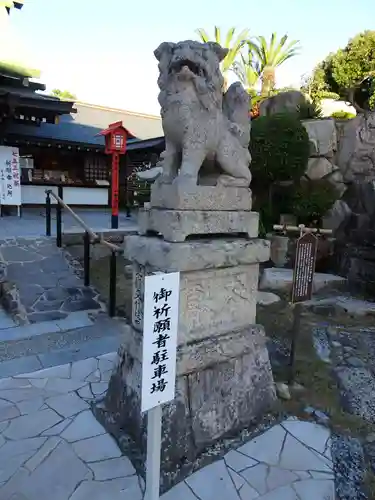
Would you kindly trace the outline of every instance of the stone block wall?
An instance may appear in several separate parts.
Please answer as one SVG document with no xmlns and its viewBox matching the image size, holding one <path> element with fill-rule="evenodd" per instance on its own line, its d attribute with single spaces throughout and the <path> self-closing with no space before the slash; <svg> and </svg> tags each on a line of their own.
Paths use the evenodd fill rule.
<svg viewBox="0 0 375 500">
<path fill-rule="evenodd" d="M 325 119 L 316 119 L 306 120 L 302 122 L 309 136 L 310 142 L 310 156 L 307 169 L 304 176 L 305 179 L 314 181 L 324 179 L 333 185 L 337 189 L 338 197 L 342 196 L 346 189 L 342 173 L 340 168 L 337 164 L 338 136 L 335 121 L 332 117 Z"/>
<path fill-rule="evenodd" d="M 311 148 L 308 166 L 303 178 L 307 180 L 316 180 L 325 179 L 337 188 L 338 195 L 337 200 L 325 218 L 324 227 L 333 229 L 335 238 L 335 258 L 336 272 L 348 278 L 349 283 L 375 295 L 375 112 L 366 112 L 348 120 L 337 120 L 330 118 L 303 120 L 303 124 L 308 132 Z M 286 96 L 273 98 L 273 107 L 269 112 L 281 112 L 276 107 L 276 100 L 284 108 Z"/>
<path fill-rule="evenodd" d="M 337 187 L 342 197 L 348 185 L 354 182 L 372 182 L 375 178 L 375 112 L 370 112 L 366 114 L 361 114 L 350 120 L 336 120 L 332 118 L 307 120 L 302 121 L 309 135 L 311 147 L 311 153 L 305 177 L 312 180 L 326 179 Z"/>
<path fill-rule="evenodd" d="M 337 200 L 325 219 L 325 226 L 336 231 L 344 221 L 350 217 L 354 209 L 358 204 L 358 189 L 348 188 L 352 186 L 375 181 L 375 113 L 368 113 L 364 115 L 359 115 L 349 120 L 336 120 L 332 118 L 311 120 L 305 120 L 303 123 L 309 135 L 311 147 L 311 153 L 306 172 L 304 178 L 312 180 L 326 179 L 336 187 L 338 194 Z"/>
</svg>

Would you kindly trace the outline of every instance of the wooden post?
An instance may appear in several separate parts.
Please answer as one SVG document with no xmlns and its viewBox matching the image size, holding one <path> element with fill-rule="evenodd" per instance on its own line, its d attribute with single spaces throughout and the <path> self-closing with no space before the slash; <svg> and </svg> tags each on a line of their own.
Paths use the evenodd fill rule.
<svg viewBox="0 0 375 500">
<path fill-rule="evenodd" d="M 289 366 L 288 383 L 289 385 L 294 382 L 295 372 L 295 359 L 296 345 L 301 323 L 301 305 L 302 304 L 298 303 L 293 306 L 293 318 L 292 335 L 290 352 L 289 361 Z"/>
<path fill-rule="evenodd" d="M 109 316 L 114 318 L 116 311 L 116 288 L 117 274 L 116 270 L 117 264 L 117 258 L 116 251 L 112 251 L 110 256 L 109 291 Z"/>
<path fill-rule="evenodd" d="M 51 201 L 50 194 L 48 191 L 46 194 L 46 236 L 51 236 Z"/>
<path fill-rule="evenodd" d="M 129 163 L 128 154 L 126 154 L 124 159 L 125 161 L 125 197 L 126 213 L 126 217 L 130 217 L 130 206 L 129 187 L 128 177 L 129 173 Z"/>
<path fill-rule="evenodd" d="M 84 236 L 84 286 L 88 287 L 90 284 L 90 244 L 91 244 L 89 232 L 85 231 Z"/>
<path fill-rule="evenodd" d="M 295 261 L 293 273 L 293 281 L 291 297 L 291 301 L 293 308 L 293 321 L 291 345 L 289 361 L 289 385 L 294 381 L 295 369 L 295 355 L 297 342 L 300 328 L 302 303 L 307 300 L 311 299 L 313 288 L 313 282 L 315 269 L 316 257 L 318 238 L 310 232 L 303 234 L 303 228 L 300 226 L 300 237 L 297 241 L 296 250 Z"/>
<path fill-rule="evenodd" d="M 111 206 L 112 210 L 111 225 L 112 229 L 118 229 L 118 219 L 119 207 L 118 209 L 119 201 L 119 159 L 120 157 L 118 152 L 112 152 L 112 169 L 111 188 L 112 186 L 111 193 L 112 191 Z"/>
<path fill-rule="evenodd" d="M 56 243 L 57 247 L 61 248 L 62 244 L 62 207 L 59 201 L 56 205 Z M 58 195 L 60 199 L 63 199 L 63 189 L 61 185 L 59 185 L 58 188 Z"/>
</svg>

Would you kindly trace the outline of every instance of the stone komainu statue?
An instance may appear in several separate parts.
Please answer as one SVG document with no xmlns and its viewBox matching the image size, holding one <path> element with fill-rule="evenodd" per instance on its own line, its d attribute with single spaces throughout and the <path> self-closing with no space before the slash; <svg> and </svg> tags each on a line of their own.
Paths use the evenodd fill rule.
<svg viewBox="0 0 375 500">
<path fill-rule="evenodd" d="M 233 83 L 223 96 L 223 77 L 220 70 L 220 63 L 226 55 L 228 51 L 215 42 L 203 43 L 192 41 L 184 41 L 177 43 L 163 42 L 154 52 L 159 64 L 160 73 L 158 83 L 160 90 L 159 99 L 166 146 L 155 173 L 161 175 L 158 181 L 164 183 L 179 182 L 199 183 L 214 184 L 219 183 L 225 185 L 249 187 L 251 175 L 249 168 L 251 157 L 248 149 L 250 138 L 249 96 L 240 83 Z M 152 181 L 152 175 L 149 171 L 145 177 Z"/>
</svg>

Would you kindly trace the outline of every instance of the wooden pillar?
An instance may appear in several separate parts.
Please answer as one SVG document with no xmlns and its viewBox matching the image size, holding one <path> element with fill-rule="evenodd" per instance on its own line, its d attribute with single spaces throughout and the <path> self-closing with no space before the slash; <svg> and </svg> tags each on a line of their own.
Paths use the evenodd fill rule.
<svg viewBox="0 0 375 500">
<path fill-rule="evenodd" d="M 130 205 L 130 199 L 129 186 L 128 177 L 130 174 L 130 167 L 129 154 L 127 153 L 126 152 L 124 160 L 125 178 L 125 199 L 126 213 L 127 217 L 130 217 L 131 208 Z"/>
</svg>

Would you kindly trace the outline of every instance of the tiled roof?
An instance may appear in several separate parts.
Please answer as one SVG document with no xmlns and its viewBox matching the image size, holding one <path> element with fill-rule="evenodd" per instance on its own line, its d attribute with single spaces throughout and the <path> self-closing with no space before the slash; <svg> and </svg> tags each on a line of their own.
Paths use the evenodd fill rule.
<svg viewBox="0 0 375 500">
<path fill-rule="evenodd" d="M 48 139 L 64 142 L 84 144 L 92 146 L 104 147 L 104 136 L 96 136 L 100 131 L 108 127 L 109 124 L 120 120 L 123 122 L 123 126 L 127 129 L 139 140 L 158 138 L 164 136 L 160 117 L 135 113 L 127 111 L 108 108 L 78 102 L 73 105 L 78 111 L 74 114 L 62 115 L 58 124 L 52 124 L 42 123 L 39 127 L 20 124 L 10 124 L 6 129 L 6 134 L 19 135 L 26 136 L 31 138 Z M 128 142 L 134 142 L 134 139 Z"/>
</svg>

